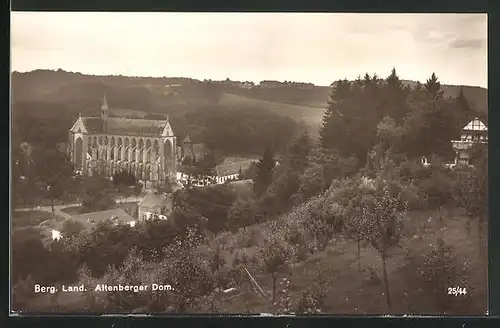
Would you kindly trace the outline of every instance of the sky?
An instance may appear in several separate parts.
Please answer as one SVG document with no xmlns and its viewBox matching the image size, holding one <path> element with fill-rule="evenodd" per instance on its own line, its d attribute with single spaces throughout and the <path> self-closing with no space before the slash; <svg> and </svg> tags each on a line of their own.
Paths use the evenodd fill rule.
<svg viewBox="0 0 500 328">
<path fill-rule="evenodd" d="M 189 77 L 199 79 L 255 81 L 270 80 L 308 82 L 318 85 L 328 85 L 339 79 L 353 79 L 366 73 L 386 77 L 394 66 L 401 79 L 424 82 L 434 71 L 442 83 L 487 87 L 487 14 L 374 14 L 310 13 L 188 13 L 24 12 L 12 12 L 11 17 L 11 71 L 24 72 L 39 69 L 60 69 L 87 74 L 168 77 Z"/>
</svg>

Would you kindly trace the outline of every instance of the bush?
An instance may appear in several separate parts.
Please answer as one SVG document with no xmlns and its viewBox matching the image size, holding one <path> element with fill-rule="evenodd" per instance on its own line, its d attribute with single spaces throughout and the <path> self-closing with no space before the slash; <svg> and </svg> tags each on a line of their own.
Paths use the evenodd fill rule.
<svg viewBox="0 0 500 328">
<path fill-rule="evenodd" d="M 255 217 L 257 210 L 256 206 L 253 200 L 249 199 L 250 200 L 242 199 L 238 198 L 232 205 L 228 210 L 227 219 L 227 228 L 231 230 L 231 231 L 235 231 L 242 227 L 251 226 L 249 225 L 255 224 L 256 220 Z"/>
<path fill-rule="evenodd" d="M 122 171 L 115 173 L 112 180 L 114 186 L 124 185 L 125 186 L 135 186 L 137 181 L 135 176 L 131 173 L 127 171 L 123 170 Z"/>
<path fill-rule="evenodd" d="M 328 282 L 325 269 L 318 264 L 317 269 L 315 274 L 313 286 L 303 292 L 297 304 L 296 309 L 296 313 L 301 314 L 313 314 L 320 313 L 324 312 L 324 308 L 327 295 L 328 291 Z"/>
<path fill-rule="evenodd" d="M 69 219 L 64 221 L 61 233 L 65 238 L 77 236 L 84 228 L 84 225 L 79 221 Z"/>
<path fill-rule="evenodd" d="M 25 279 L 29 276 L 38 283 L 43 284 L 53 283 L 48 280 L 46 264 L 49 258 L 49 250 L 44 245 L 41 239 L 40 232 L 35 229 L 20 229 L 14 231 L 12 235 L 12 284 L 16 283 L 18 280 Z"/>
<path fill-rule="evenodd" d="M 422 198 L 429 209 L 437 209 L 448 204 L 452 201 L 453 197 L 453 181 L 449 173 L 444 172 L 440 171 L 433 171 L 429 177 L 423 180 L 417 182 L 420 194 L 421 200 Z"/>
<path fill-rule="evenodd" d="M 79 212 L 81 213 L 85 213 L 98 211 L 102 211 L 115 208 L 116 207 L 116 203 L 112 196 L 104 192 L 100 192 L 94 194 L 86 195 L 82 202 L 82 206 Z"/>
<path fill-rule="evenodd" d="M 425 179 L 430 177 L 431 171 L 423 166 L 419 161 L 415 160 L 411 161 L 407 161 L 400 165 L 400 167 L 398 168 L 400 176 L 403 182 L 408 183 L 413 181 Z"/>
<path fill-rule="evenodd" d="M 437 244 L 433 250 L 421 257 L 418 271 L 418 275 L 423 283 L 423 287 L 426 292 L 434 294 L 437 307 L 441 313 L 452 314 L 462 314 L 467 313 L 467 308 L 471 306 L 470 299 L 470 295 L 471 291 L 468 287 L 467 276 L 467 267 L 462 268 L 458 265 L 460 261 L 453 253 L 451 247 L 445 245 L 443 239 L 439 238 Z M 448 288 L 458 286 L 466 289 L 467 294 L 457 297 L 452 295 L 448 295 Z"/>
<path fill-rule="evenodd" d="M 410 211 L 423 209 L 424 203 L 418 188 L 414 183 L 410 183 L 412 184 L 407 184 L 402 186 L 403 190 L 402 199 L 407 205 L 407 209 Z"/>
</svg>

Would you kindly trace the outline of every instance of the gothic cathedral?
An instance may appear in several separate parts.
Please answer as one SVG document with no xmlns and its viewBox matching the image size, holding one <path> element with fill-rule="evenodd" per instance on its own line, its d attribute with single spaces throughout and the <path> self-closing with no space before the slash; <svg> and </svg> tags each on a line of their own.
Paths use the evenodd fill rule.
<svg viewBox="0 0 500 328">
<path fill-rule="evenodd" d="M 97 174 L 102 176 L 109 177 L 122 170 L 130 172 L 139 180 L 146 183 L 155 185 L 166 180 L 174 180 L 176 176 L 177 154 L 176 138 L 168 120 L 129 119 L 118 117 L 108 117 L 108 106 L 106 97 L 104 95 L 100 117 L 85 117 L 79 116 L 69 132 L 68 152 L 76 170 L 83 174 L 91 176 Z"/>
</svg>

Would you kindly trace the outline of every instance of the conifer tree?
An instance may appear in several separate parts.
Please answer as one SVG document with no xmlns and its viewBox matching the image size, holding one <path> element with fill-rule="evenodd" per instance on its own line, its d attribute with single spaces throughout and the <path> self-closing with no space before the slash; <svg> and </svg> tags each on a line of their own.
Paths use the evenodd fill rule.
<svg viewBox="0 0 500 328">
<path fill-rule="evenodd" d="M 256 177 L 254 183 L 254 190 L 257 195 L 260 196 L 265 192 L 271 183 L 274 170 L 275 166 L 275 161 L 273 152 L 270 147 L 267 147 L 264 152 L 262 159 L 258 162 L 257 167 Z"/>
<path fill-rule="evenodd" d="M 395 69 L 394 67 L 391 71 L 391 73 L 385 80 L 388 87 L 393 88 L 402 89 L 403 87 L 402 83 L 397 74 Z"/>
<path fill-rule="evenodd" d="M 472 107 L 470 105 L 465 95 L 463 88 L 461 86 L 459 93 L 456 98 L 455 103 L 457 107 L 457 124 L 461 127 L 466 124 L 476 116 L 476 114 Z"/>
<path fill-rule="evenodd" d="M 289 168 L 293 171 L 297 173 L 302 172 L 304 168 L 307 163 L 307 159 L 310 152 L 312 148 L 312 141 L 310 136 L 308 133 L 304 133 L 293 140 L 288 150 L 288 154 Z"/>
<path fill-rule="evenodd" d="M 338 140 L 340 138 L 347 138 L 348 134 L 346 128 L 344 118 L 345 101 L 349 98 L 352 90 L 351 82 L 345 80 L 340 80 L 332 84 L 333 89 L 330 94 L 330 98 L 322 120 L 322 126 L 320 130 L 320 138 L 321 146 L 326 149 L 332 149 L 337 148 Z"/>
<path fill-rule="evenodd" d="M 409 88 L 405 86 L 398 76 L 395 68 L 393 68 L 390 75 L 385 79 L 385 83 L 383 105 L 383 115 L 392 117 L 399 124 L 401 120 L 408 112 L 407 103 L 407 99 L 410 92 Z"/>
<path fill-rule="evenodd" d="M 431 76 L 426 82 L 425 86 L 425 90 L 430 94 L 433 99 L 442 99 L 443 97 L 443 92 L 441 89 L 441 83 L 439 82 L 437 77 L 435 73 L 433 72 Z"/>
</svg>

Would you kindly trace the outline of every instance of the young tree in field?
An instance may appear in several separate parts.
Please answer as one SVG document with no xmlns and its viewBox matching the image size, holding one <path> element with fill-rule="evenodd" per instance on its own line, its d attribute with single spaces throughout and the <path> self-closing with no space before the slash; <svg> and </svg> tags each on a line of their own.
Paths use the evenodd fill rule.
<svg viewBox="0 0 500 328">
<path fill-rule="evenodd" d="M 175 307 L 177 311 L 182 313 L 187 311 L 197 303 L 200 297 L 208 294 L 213 291 L 214 287 L 213 281 L 210 277 L 210 270 L 209 266 L 205 264 L 197 247 L 203 242 L 203 237 L 198 229 L 188 228 L 187 232 L 184 236 L 177 238 L 172 244 L 168 246 L 166 251 L 167 257 L 159 267 L 162 267 L 169 282 L 174 289 L 173 291 L 175 302 Z"/>
<path fill-rule="evenodd" d="M 264 152 L 262 159 L 258 162 L 256 175 L 254 183 L 254 190 L 257 196 L 262 196 L 271 183 L 276 163 L 274 157 L 272 150 L 268 147 Z"/>
<path fill-rule="evenodd" d="M 361 242 L 370 238 L 365 234 L 368 232 L 366 229 L 368 222 L 366 207 L 369 207 L 368 202 L 372 199 L 367 192 L 368 188 L 357 187 L 358 195 L 351 198 L 347 207 L 344 220 L 344 229 L 348 236 L 356 241 L 357 247 L 357 256 L 358 270 L 361 270 L 360 252 L 361 250 Z"/>
<path fill-rule="evenodd" d="M 278 273 L 283 272 L 288 267 L 289 255 L 288 251 L 278 241 L 272 241 L 264 247 L 261 251 L 265 271 L 272 277 L 272 301 L 274 305 L 276 298 L 276 292 Z"/>
<path fill-rule="evenodd" d="M 386 265 L 389 250 L 394 247 L 398 247 L 400 239 L 402 235 L 403 221 L 405 214 L 405 210 L 401 210 L 402 201 L 401 197 L 402 193 L 385 181 L 379 178 L 377 184 L 373 197 L 364 208 L 364 215 L 366 219 L 366 229 L 365 233 L 367 241 L 377 250 L 382 260 L 383 276 L 385 288 L 385 295 L 388 308 L 392 306 L 391 301 L 389 284 Z"/>
<path fill-rule="evenodd" d="M 296 307 L 296 313 L 301 314 L 313 314 L 320 313 L 324 312 L 325 301 L 326 299 L 329 287 L 327 273 L 324 267 L 320 264 L 318 264 L 315 274 L 314 284 L 309 288 L 303 292 L 300 298 Z"/>
<path fill-rule="evenodd" d="M 20 201 L 13 204 L 21 203 L 29 208 L 28 217 L 31 213 L 37 200 L 40 196 L 39 186 L 37 183 L 35 173 L 33 170 L 28 170 L 25 175 L 19 178 L 19 181 L 15 182 L 13 180 L 13 199 L 15 195 Z"/>
<path fill-rule="evenodd" d="M 32 160 L 26 150 L 23 150 L 17 136 L 13 133 L 12 138 L 12 169 L 11 173 L 12 183 L 12 199 L 14 207 L 21 206 L 26 206 L 30 208 L 28 215 L 30 215 L 37 195 L 37 189 L 35 171 L 32 166 Z"/>
<path fill-rule="evenodd" d="M 227 225 L 228 229 L 232 231 L 236 231 L 242 227 L 249 226 L 256 223 L 256 218 L 257 210 L 256 205 L 253 199 L 246 199 L 238 198 L 232 205 L 229 209 L 227 217 Z"/>
<path fill-rule="evenodd" d="M 50 199 L 53 213 L 54 213 L 54 201 L 62 195 L 63 188 L 67 187 L 68 180 L 72 178 L 73 172 L 73 167 L 66 155 L 55 149 L 49 148 L 45 149 L 39 148 L 33 151 L 33 169 L 35 170 L 38 183 L 46 193 L 47 197 Z"/>
</svg>

